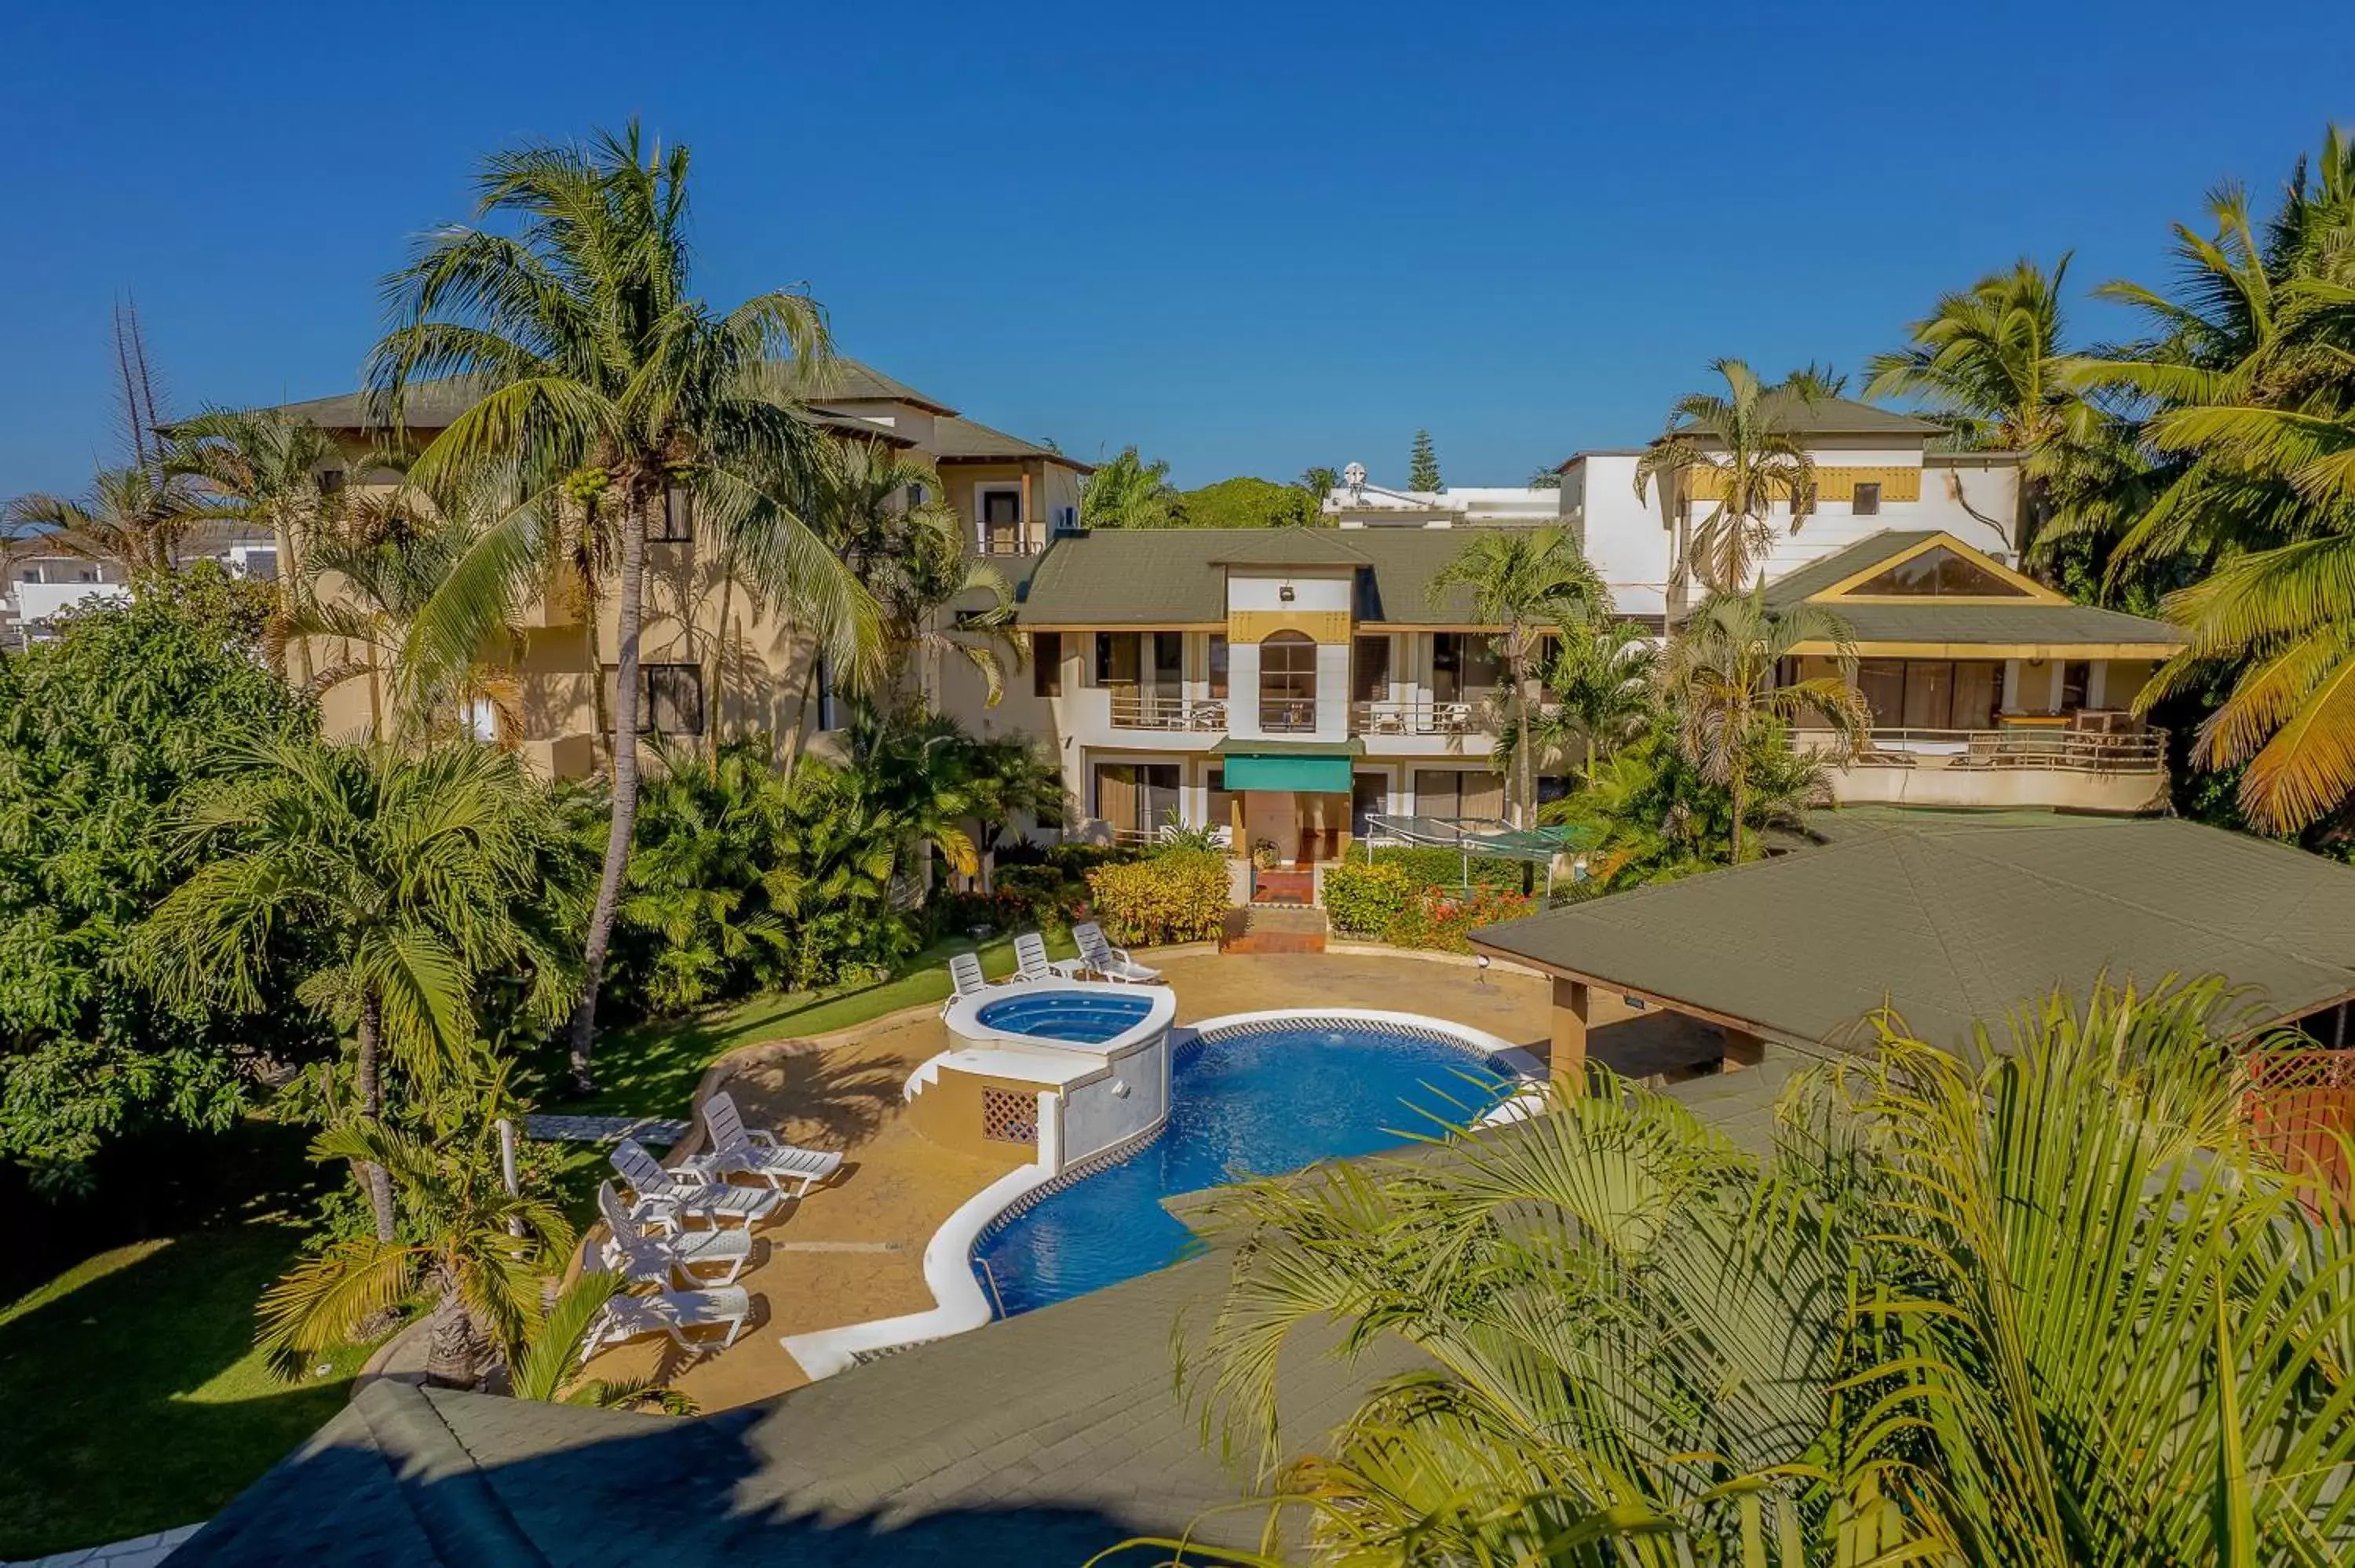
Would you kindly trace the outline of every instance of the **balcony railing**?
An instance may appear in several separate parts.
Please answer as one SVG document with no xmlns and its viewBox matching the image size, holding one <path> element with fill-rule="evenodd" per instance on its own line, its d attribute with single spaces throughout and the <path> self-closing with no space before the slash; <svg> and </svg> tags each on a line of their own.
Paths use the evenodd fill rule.
<svg viewBox="0 0 2355 1568">
<path fill-rule="evenodd" d="M 1485 700 L 1455 701 L 1368 701 L 1352 704 L 1352 726 L 1358 733 L 1371 735 L 1422 736 L 1463 735 L 1479 733 L 1484 727 Z"/>
<path fill-rule="evenodd" d="M 1316 728 L 1316 704 L 1314 699 L 1297 698 L 1263 698 L 1260 705 L 1260 730 L 1263 734 L 1313 733 Z"/>
<path fill-rule="evenodd" d="M 1115 689 L 1110 697 L 1110 723 L 1114 728 L 1166 731 L 1223 731 L 1227 724 L 1226 699 L 1199 699 Z"/>
<path fill-rule="evenodd" d="M 1996 729 L 1935 729 L 1886 728 L 1871 730 L 1865 750 L 1846 765 L 1850 768 L 1899 768 L 1940 767 L 1952 770 L 2036 770 L 2096 774 L 2130 774 L 2163 771 L 2165 764 L 2165 732 L 2156 727 L 2110 735 L 2060 727 L 2022 726 Z M 1827 732 L 1803 729 L 1794 732 L 1793 746 L 1799 750 L 1826 746 Z"/>
</svg>

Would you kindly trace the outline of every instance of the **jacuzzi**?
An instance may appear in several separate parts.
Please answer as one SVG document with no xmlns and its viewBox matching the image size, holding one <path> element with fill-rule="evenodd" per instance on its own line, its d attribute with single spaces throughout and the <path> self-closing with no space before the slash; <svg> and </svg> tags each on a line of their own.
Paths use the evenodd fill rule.
<svg viewBox="0 0 2355 1568">
<path fill-rule="evenodd" d="M 1038 1164 L 1052 1171 L 1152 1135 L 1167 1118 L 1170 1070 L 1169 1038 L 1176 1008 L 1175 992 L 1166 986 L 1110 984 L 1058 978 L 1004 984 L 954 1001 L 944 1016 L 951 1048 L 925 1062 L 909 1080 L 907 1093 L 914 1122 L 927 1136 L 950 1147 L 987 1154 L 999 1145 L 1028 1143 Z"/>
</svg>

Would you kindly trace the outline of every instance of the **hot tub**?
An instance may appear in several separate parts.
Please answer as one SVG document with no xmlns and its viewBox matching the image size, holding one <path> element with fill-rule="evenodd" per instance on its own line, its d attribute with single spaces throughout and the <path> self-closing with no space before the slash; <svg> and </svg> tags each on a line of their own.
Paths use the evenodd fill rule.
<svg viewBox="0 0 2355 1568">
<path fill-rule="evenodd" d="M 916 1127 L 936 1141 L 972 1152 L 991 1153 L 991 1145 L 1028 1144 L 1039 1164 L 1052 1171 L 1149 1136 L 1167 1119 L 1170 1070 L 1169 1038 L 1177 1001 L 1170 988 L 1083 981 L 1060 978 L 1000 985 L 954 1002 L 944 1016 L 951 1048 L 925 1062 L 910 1079 L 906 1091 Z"/>
<path fill-rule="evenodd" d="M 1086 991 L 1059 987 L 984 1002 L 975 1010 L 975 1022 L 983 1029 L 1025 1038 L 1089 1045 L 1106 1044 L 1146 1021 L 1153 1010 L 1153 998 L 1132 988 L 1089 987 Z"/>
</svg>

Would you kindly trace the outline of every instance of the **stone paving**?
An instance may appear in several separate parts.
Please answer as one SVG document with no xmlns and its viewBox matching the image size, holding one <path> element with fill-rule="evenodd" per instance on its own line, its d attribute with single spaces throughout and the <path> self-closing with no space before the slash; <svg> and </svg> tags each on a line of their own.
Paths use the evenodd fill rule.
<svg viewBox="0 0 2355 1568">
<path fill-rule="evenodd" d="M 0 1568 L 149 1568 L 163 1562 L 202 1526 L 192 1524 L 112 1543 L 1 1565 Z"/>
</svg>

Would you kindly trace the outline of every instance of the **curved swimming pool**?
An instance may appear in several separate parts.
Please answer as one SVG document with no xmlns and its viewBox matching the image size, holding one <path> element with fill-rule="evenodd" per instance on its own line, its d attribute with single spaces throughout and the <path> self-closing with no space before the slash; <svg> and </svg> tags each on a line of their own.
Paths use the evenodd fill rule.
<svg viewBox="0 0 2355 1568">
<path fill-rule="evenodd" d="M 1097 988 L 1082 990 L 1075 987 L 1041 990 L 983 1003 L 974 1017 L 985 1028 L 1012 1034 L 1088 1044 L 1103 1044 L 1144 1022 L 1153 1007 L 1153 996 L 1145 992 L 1127 993 Z"/>
<path fill-rule="evenodd" d="M 1160 1206 L 1160 1199 L 1249 1176 L 1282 1174 L 1327 1158 L 1362 1155 L 1396 1146 L 1409 1136 L 1476 1119 L 1501 1100 L 1517 1079 L 1466 1048 L 1376 1022 L 1305 1021 L 1245 1025 L 1187 1047 L 1173 1065 L 1169 1119 L 1161 1134 L 1129 1158 L 1045 1198 L 984 1235 L 974 1250 L 977 1275 L 984 1264 L 1004 1313 L 1015 1315 L 1166 1266 L 1192 1250 L 1192 1233 Z"/>
</svg>

